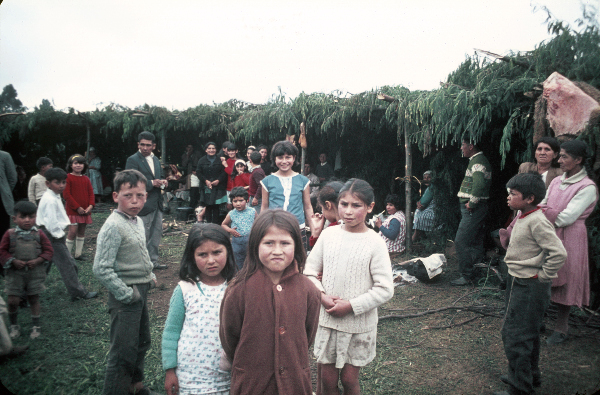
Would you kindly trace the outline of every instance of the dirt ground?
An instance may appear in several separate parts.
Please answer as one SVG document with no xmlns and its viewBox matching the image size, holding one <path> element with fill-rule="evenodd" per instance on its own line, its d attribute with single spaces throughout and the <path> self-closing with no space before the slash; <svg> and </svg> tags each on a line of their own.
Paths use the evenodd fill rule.
<svg viewBox="0 0 600 395">
<path fill-rule="evenodd" d="M 417 283 L 396 287 L 393 299 L 379 309 L 377 357 L 371 364 L 361 370 L 360 379 L 363 394 L 489 394 L 506 388 L 499 380 L 499 375 L 506 374 L 507 364 L 500 333 L 504 295 L 498 290 L 499 281 L 493 276 L 483 276 L 477 286 L 453 287 L 448 283 L 456 277 L 456 264 L 451 258 L 442 275 L 432 284 Z M 537 394 L 593 394 L 600 392 L 600 318 L 580 309 L 572 311 L 570 339 L 563 345 L 548 347 L 544 341 L 553 331 L 555 312 L 551 307 L 545 321 L 547 331 L 542 337 L 541 361 L 542 387 L 538 389 Z M 160 249 L 160 261 L 168 265 L 168 270 L 156 271 L 159 287 L 151 292 L 150 303 L 159 319 L 166 320 L 171 294 L 178 281 L 179 262 L 186 240 L 186 232 L 192 225 L 174 221 L 175 215 L 166 215 L 164 221 L 173 232 L 164 234 Z M 94 227 L 85 234 L 93 251 L 97 229 Z M 391 315 L 410 315 L 446 308 L 436 313 L 402 318 L 384 318 Z M 407 255 L 394 258 L 395 262 L 407 260 Z"/>
</svg>

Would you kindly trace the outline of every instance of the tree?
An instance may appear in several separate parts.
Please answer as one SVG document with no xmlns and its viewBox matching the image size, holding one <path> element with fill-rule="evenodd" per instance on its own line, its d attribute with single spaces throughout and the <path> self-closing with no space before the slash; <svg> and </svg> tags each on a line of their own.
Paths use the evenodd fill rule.
<svg viewBox="0 0 600 395">
<path fill-rule="evenodd" d="M 17 97 L 17 92 L 13 85 L 9 84 L 4 87 L 2 92 L 0 95 L 0 113 L 15 112 L 21 112 L 25 110 L 23 106 L 21 101 Z"/>
</svg>

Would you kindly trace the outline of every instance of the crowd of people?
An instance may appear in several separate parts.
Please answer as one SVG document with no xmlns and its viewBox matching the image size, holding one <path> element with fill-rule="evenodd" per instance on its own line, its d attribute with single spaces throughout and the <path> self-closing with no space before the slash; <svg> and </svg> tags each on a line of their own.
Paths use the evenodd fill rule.
<svg viewBox="0 0 600 395">
<path fill-rule="evenodd" d="M 375 232 L 366 225 L 375 205 L 374 189 L 363 179 L 337 180 L 324 152 L 313 170 L 307 162 L 302 175 L 298 171 L 299 150 L 291 141 L 280 141 L 271 146 L 249 146 L 243 159 L 235 143 L 205 143 L 203 155 L 188 144 L 178 167 L 168 167 L 169 176 L 154 153 L 157 139 L 146 130 L 138 135 L 138 151 L 127 159 L 125 169 L 115 174 L 113 199 L 117 206 L 99 231 L 92 272 L 109 293 L 110 343 L 103 393 L 153 394 L 143 383 L 145 355 L 151 343 L 147 294 L 157 284 L 154 271 L 168 268 L 159 258 L 164 206 L 163 192 L 172 178 L 187 185 L 192 208 L 198 207 L 198 220 L 189 233 L 162 338 L 162 356 L 167 394 L 193 394 L 312 393 L 308 351 L 312 343 L 317 361 L 317 394 L 337 394 L 339 381 L 347 394 L 359 394 L 359 371 L 376 357 L 377 308 L 394 296 L 390 257 L 405 251 L 406 220 L 414 221 L 413 241 L 418 241 L 437 226 L 432 171 L 423 173 L 424 190 L 413 217 L 406 219 L 399 195 L 387 195 L 383 215 L 374 216 Z M 512 222 L 498 233 L 508 270 L 502 337 L 508 362 L 508 374 L 501 377 L 511 394 L 530 394 L 542 383 L 539 368 L 540 336 L 544 313 L 551 301 L 558 307 L 558 318 L 547 345 L 553 346 L 567 341 L 570 307 L 588 305 L 590 295 L 586 222 L 598 199 L 598 188 L 586 173 L 587 145 L 577 140 L 561 143 L 545 136 L 534 145 L 535 162 L 521 164 L 518 174 L 509 180 L 507 204 L 513 211 Z M 98 197 L 101 163 L 92 148 L 88 157 L 71 155 L 64 171 L 44 157 L 36 161 L 39 172 L 28 183 L 27 199 L 14 203 L 11 192 L 20 179 L 9 154 L 0 150 L 0 191 L 2 195 L 0 262 L 5 273 L 8 306 L 0 299 L 0 310 L 8 315 L 8 328 L 0 322 L 0 355 L 20 355 L 26 348 L 12 346 L 11 340 L 21 336 L 17 309 L 24 299 L 31 305 L 32 325 L 31 340 L 42 335 L 39 297 L 52 264 L 57 267 L 72 301 L 97 297 L 80 283 L 75 259 L 82 259 L 85 231 Z M 456 287 L 474 283 L 476 264 L 483 261 L 483 241 L 492 176 L 491 165 L 478 145 L 465 139 L 460 150 L 469 161 L 458 195 L 461 217 L 455 240 L 460 277 L 450 282 Z M 10 230 L 10 214 L 16 226 Z"/>
</svg>

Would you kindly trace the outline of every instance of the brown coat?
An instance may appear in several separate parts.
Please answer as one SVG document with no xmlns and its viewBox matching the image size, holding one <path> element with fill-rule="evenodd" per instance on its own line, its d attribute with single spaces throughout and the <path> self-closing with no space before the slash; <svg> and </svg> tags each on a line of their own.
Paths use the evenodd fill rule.
<svg viewBox="0 0 600 395">
<path fill-rule="evenodd" d="M 563 174 L 563 171 L 559 168 L 553 167 L 549 167 L 547 176 L 545 184 L 547 189 L 554 178 Z M 537 164 L 530 162 L 524 162 L 519 167 L 518 173 L 538 172 Z"/>
<path fill-rule="evenodd" d="M 220 338 L 225 353 L 232 362 L 231 394 L 312 394 L 308 349 L 315 339 L 320 308 L 320 292 L 308 278 L 298 272 L 297 267 L 290 265 L 284 272 L 279 284 L 275 285 L 261 268 L 247 280 L 228 286 L 221 306 L 220 319 Z"/>
</svg>

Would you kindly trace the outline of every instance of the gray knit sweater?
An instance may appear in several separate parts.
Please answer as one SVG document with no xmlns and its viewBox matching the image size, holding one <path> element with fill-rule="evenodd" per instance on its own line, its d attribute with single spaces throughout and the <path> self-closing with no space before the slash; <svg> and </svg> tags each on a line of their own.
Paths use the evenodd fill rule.
<svg viewBox="0 0 600 395">
<path fill-rule="evenodd" d="M 131 285 L 147 283 L 154 280 L 155 276 L 152 272 L 153 266 L 147 251 L 144 227 L 142 220 L 137 216 L 137 224 L 122 214 L 113 212 L 103 225 L 97 238 L 97 246 L 93 269 L 94 274 L 98 279 L 114 296 L 118 300 L 124 303 L 131 303 L 133 296 L 133 290 Z"/>
</svg>

